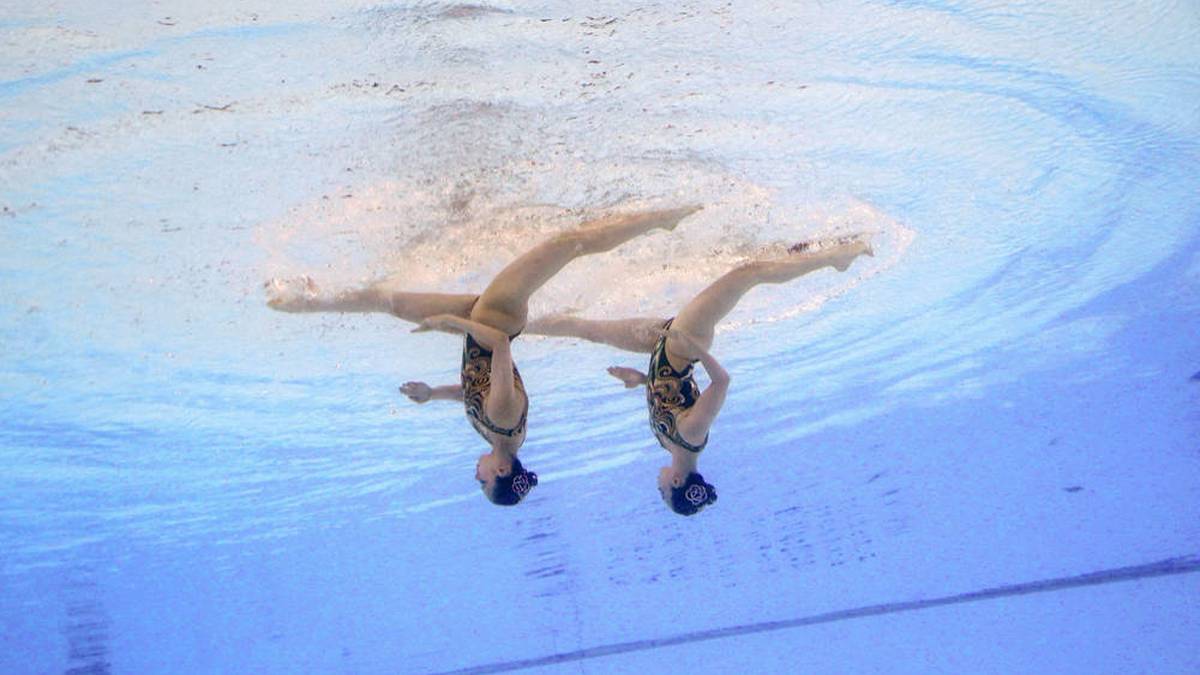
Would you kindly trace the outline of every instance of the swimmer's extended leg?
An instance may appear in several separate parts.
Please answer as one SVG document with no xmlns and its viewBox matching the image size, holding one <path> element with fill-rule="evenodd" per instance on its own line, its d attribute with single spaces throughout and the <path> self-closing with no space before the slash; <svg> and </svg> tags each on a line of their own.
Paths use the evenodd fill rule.
<svg viewBox="0 0 1200 675">
<path fill-rule="evenodd" d="M 585 223 L 577 229 L 559 234 L 533 248 L 505 267 L 493 280 L 481 296 L 471 315 L 471 319 L 511 334 L 521 331 L 526 323 L 529 297 L 572 260 L 579 257 L 608 251 L 635 237 L 657 228 L 671 230 L 684 218 L 699 210 L 699 205 L 683 208 L 605 217 Z"/>
<path fill-rule="evenodd" d="M 809 253 L 801 248 L 787 258 L 779 260 L 755 261 L 740 266 L 727 273 L 702 291 L 681 310 L 672 324 L 671 330 L 684 332 L 691 336 L 706 350 L 711 347 L 715 325 L 731 311 L 747 291 L 760 284 L 773 284 L 786 282 L 828 266 L 843 272 L 858 255 L 873 255 L 869 243 L 864 239 L 855 239 L 842 244 Z M 666 348 L 668 357 L 676 368 L 681 368 L 688 362 L 698 358 L 697 354 L 679 341 L 668 337 Z"/>
<path fill-rule="evenodd" d="M 551 336 L 573 337 L 608 345 L 627 351 L 647 354 L 651 353 L 659 337 L 659 332 L 667 319 L 656 318 L 642 318 L 607 320 L 585 319 L 563 315 L 550 315 L 529 321 L 527 332 L 531 334 Z"/>
<path fill-rule="evenodd" d="M 342 312 L 367 313 L 374 312 L 387 313 L 414 323 L 419 323 L 426 318 L 440 314 L 450 314 L 466 318 L 479 296 L 472 294 L 449 294 L 405 292 L 393 290 L 385 283 L 374 284 L 361 288 L 332 293 L 323 292 L 310 277 L 303 277 L 289 281 L 273 280 L 267 282 L 268 306 L 280 311 L 291 312 Z"/>
</svg>

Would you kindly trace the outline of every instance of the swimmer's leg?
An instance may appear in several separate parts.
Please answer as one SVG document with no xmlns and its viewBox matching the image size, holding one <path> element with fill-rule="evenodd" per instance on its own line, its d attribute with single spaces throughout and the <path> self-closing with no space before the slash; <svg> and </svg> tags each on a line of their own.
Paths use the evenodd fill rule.
<svg viewBox="0 0 1200 675">
<path fill-rule="evenodd" d="M 394 291 L 389 294 L 390 313 L 398 318 L 418 324 L 429 317 L 441 314 L 448 314 L 468 319 L 472 309 L 480 297 L 475 294 L 455 294 L 421 293 Z"/>
<path fill-rule="evenodd" d="M 585 223 L 577 229 L 559 234 L 533 248 L 519 257 L 502 270 L 485 290 L 471 313 L 471 319 L 512 334 L 524 329 L 527 318 L 529 297 L 559 271 L 575 258 L 608 251 L 635 237 L 657 228 L 671 230 L 684 218 L 699 210 L 698 205 L 682 208 L 606 217 Z"/>
<path fill-rule="evenodd" d="M 758 285 L 783 283 L 825 267 L 832 267 L 843 272 L 857 256 L 864 254 L 871 255 L 870 245 L 864 240 L 854 240 L 847 243 L 814 252 L 799 252 L 781 260 L 755 261 L 739 266 L 724 275 L 701 292 L 683 308 L 672 323 L 671 330 L 684 332 L 691 336 L 707 351 L 711 346 L 716 324 L 729 313 L 749 290 Z M 700 357 L 680 341 L 667 338 L 666 351 L 673 366 L 680 368 Z"/>
<path fill-rule="evenodd" d="M 472 294 L 448 294 L 407 292 L 394 290 L 387 283 L 377 283 L 361 288 L 332 293 L 323 292 L 311 278 L 304 277 L 288 281 L 272 280 L 267 283 L 268 306 L 280 311 L 294 312 L 386 313 L 417 324 L 428 317 L 440 314 L 450 314 L 466 318 L 479 296 Z"/>
<path fill-rule="evenodd" d="M 622 350 L 646 354 L 651 353 L 660 336 L 659 332 L 667 319 L 655 318 L 642 318 L 607 320 L 585 319 L 563 315 L 550 315 L 529 321 L 527 332 L 531 334 L 551 336 L 573 337 L 608 345 Z"/>
</svg>

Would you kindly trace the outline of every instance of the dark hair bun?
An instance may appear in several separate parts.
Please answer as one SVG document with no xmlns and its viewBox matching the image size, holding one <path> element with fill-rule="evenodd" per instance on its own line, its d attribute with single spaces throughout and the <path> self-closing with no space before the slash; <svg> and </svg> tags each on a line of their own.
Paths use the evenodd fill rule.
<svg viewBox="0 0 1200 675">
<path fill-rule="evenodd" d="M 703 476 L 697 472 L 692 472 L 688 476 L 683 485 L 677 488 L 671 488 L 671 508 L 675 513 L 686 516 L 693 515 L 709 505 L 717 502 L 717 494 L 714 486 L 704 481 Z"/>
<path fill-rule="evenodd" d="M 538 483 L 537 474 L 532 472 L 522 472 L 513 476 L 512 485 L 512 490 L 522 498 L 530 492 Z"/>
<path fill-rule="evenodd" d="M 538 478 L 536 473 L 526 470 L 515 456 L 512 461 L 512 467 L 508 476 L 498 477 L 491 492 L 486 493 L 490 501 L 498 505 L 509 506 L 518 504 L 538 483 Z"/>
</svg>

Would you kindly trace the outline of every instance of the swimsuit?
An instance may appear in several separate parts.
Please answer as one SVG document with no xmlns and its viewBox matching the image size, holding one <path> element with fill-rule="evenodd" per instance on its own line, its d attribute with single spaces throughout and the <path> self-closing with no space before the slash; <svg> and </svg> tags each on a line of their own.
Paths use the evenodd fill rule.
<svg viewBox="0 0 1200 675">
<path fill-rule="evenodd" d="M 647 378 L 647 398 L 651 428 L 658 441 L 666 449 L 668 441 L 695 453 L 701 452 L 707 444 L 708 436 L 697 446 L 684 440 L 676 428 L 676 415 L 693 407 L 700 395 L 699 388 L 693 377 L 693 360 L 681 371 L 676 371 L 666 356 L 666 337 L 662 336 L 657 342 L 651 356 Z M 669 328 L 674 319 L 670 319 L 663 327 L 664 331 Z"/>
<path fill-rule="evenodd" d="M 487 441 L 487 431 L 512 438 L 522 433 L 525 428 L 529 403 L 520 374 L 514 363 L 513 372 L 515 389 L 526 399 L 520 419 L 513 428 L 500 427 L 491 421 L 484 410 L 484 401 L 490 389 L 491 379 L 492 352 L 481 345 L 467 332 L 464 342 L 461 376 L 463 398 L 467 415 L 476 431 Z"/>
</svg>

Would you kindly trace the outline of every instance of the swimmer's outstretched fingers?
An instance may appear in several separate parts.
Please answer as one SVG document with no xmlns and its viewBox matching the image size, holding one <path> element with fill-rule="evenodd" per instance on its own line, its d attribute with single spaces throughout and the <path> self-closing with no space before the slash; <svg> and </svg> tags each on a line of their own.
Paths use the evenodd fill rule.
<svg viewBox="0 0 1200 675">
<path fill-rule="evenodd" d="M 625 388 L 634 388 L 646 384 L 648 379 L 645 373 L 637 369 L 621 366 L 610 366 L 605 370 L 611 375 L 624 383 Z"/>
</svg>

